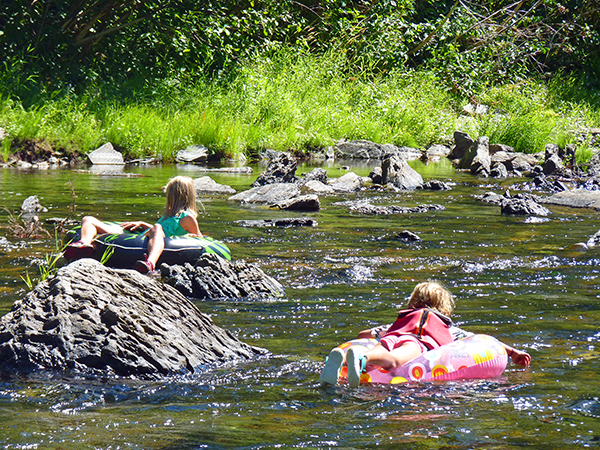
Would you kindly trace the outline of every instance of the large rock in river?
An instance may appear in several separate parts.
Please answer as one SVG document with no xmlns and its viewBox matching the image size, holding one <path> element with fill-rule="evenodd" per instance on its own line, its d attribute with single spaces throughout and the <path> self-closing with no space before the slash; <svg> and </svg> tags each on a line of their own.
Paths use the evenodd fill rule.
<svg viewBox="0 0 600 450">
<path fill-rule="evenodd" d="M 0 374 L 21 373 L 39 369 L 85 375 L 137 377 L 143 379 L 157 379 L 164 376 L 197 374 L 209 368 L 237 361 L 245 361 L 267 354 L 266 350 L 250 346 L 236 339 L 230 332 L 215 325 L 212 320 L 176 290 L 136 271 L 109 269 L 93 259 L 82 259 L 60 269 L 56 275 L 41 283 L 23 299 L 15 302 L 12 311 L 0 319 Z"/>
</svg>

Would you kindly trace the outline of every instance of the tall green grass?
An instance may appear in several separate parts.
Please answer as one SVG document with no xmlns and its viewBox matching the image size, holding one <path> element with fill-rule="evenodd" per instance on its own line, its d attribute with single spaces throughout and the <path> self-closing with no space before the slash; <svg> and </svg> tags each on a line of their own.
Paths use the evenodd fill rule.
<svg viewBox="0 0 600 450">
<path fill-rule="evenodd" d="M 486 134 L 492 143 L 503 143 L 525 152 L 539 152 L 550 142 L 562 144 L 576 142 L 585 128 L 600 127 L 600 106 L 584 94 L 585 88 L 572 79 L 561 97 L 560 82 L 550 83 L 528 81 L 515 85 L 498 86 L 479 94 L 478 100 L 491 106 L 490 114 L 469 119 L 460 114 L 468 100 L 457 97 L 430 73 L 396 71 L 381 77 L 367 72 L 348 72 L 343 53 L 330 53 L 323 56 L 287 51 L 281 51 L 270 56 L 259 57 L 242 65 L 226 80 L 197 80 L 194 84 L 182 86 L 170 80 L 142 100 L 124 103 L 117 99 L 107 100 L 100 96 L 60 97 L 37 102 L 38 106 L 25 110 L 17 100 L 0 98 L 0 126 L 6 129 L 12 139 L 44 139 L 57 147 L 86 154 L 109 140 L 131 157 L 158 156 L 169 162 L 178 150 L 192 144 L 205 145 L 216 154 L 230 156 L 252 153 L 268 148 L 279 150 L 304 150 L 331 146 L 341 139 L 368 139 L 376 142 L 424 148 L 433 143 L 450 143 L 455 129 L 469 132 L 475 138 Z"/>
</svg>

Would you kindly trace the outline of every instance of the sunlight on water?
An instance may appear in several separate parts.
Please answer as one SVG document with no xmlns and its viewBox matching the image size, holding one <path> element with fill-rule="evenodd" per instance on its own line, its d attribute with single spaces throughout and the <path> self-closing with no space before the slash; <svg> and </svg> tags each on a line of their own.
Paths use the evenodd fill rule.
<svg viewBox="0 0 600 450">
<path fill-rule="evenodd" d="M 197 376 L 150 383 L 127 379 L 72 379 L 67 376 L 40 374 L 0 382 L 0 444 L 5 448 L 190 448 L 362 448 L 378 446 L 386 448 L 506 448 L 510 447 L 559 448 L 597 447 L 600 440 L 600 364 L 597 357 L 600 338 L 599 250 L 573 254 L 565 249 L 573 243 L 584 242 L 600 228 L 599 213 L 588 210 L 553 209 L 548 221 L 502 216 L 498 207 L 480 203 L 473 196 L 491 190 L 501 193 L 525 180 L 480 181 L 447 165 L 412 163 L 426 178 L 439 178 L 452 184 L 452 191 L 419 191 L 399 193 L 372 191 L 321 199 L 322 210 L 308 215 L 318 222 L 317 228 L 243 228 L 237 220 L 303 216 L 300 214 L 232 203 L 221 197 L 201 197 L 204 213 L 199 220 L 202 231 L 227 243 L 234 257 L 254 263 L 285 286 L 286 297 L 273 301 L 243 300 L 196 302 L 200 309 L 244 341 L 270 350 L 273 357 L 242 365 L 222 367 Z M 416 283 L 429 279 L 441 279 L 456 296 L 455 322 L 469 331 L 491 334 L 531 353 L 534 362 L 529 370 L 510 364 L 500 379 L 387 386 L 320 387 L 317 376 L 329 349 L 354 337 L 359 330 L 392 321 Z M 72 171 L 22 172 L 10 168 L 0 171 L 1 202 L 14 213 L 28 195 L 38 195 L 42 204 L 51 210 L 43 217 L 64 217 L 71 200 L 70 181 L 77 192 L 77 219 L 90 213 L 109 220 L 125 216 L 155 221 L 165 204 L 161 188 L 173 175 L 206 176 L 193 166 L 131 167 L 144 178 L 106 178 Z M 26 291 L 20 276 L 26 271 L 35 274 L 36 264 L 55 245 L 51 239 L 18 240 L 9 236 L 6 212 L 0 212 L 0 225 L 7 240 L 0 240 L 0 312 L 5 313 Z M 361 199 L 383 205 L 443 204 L 446 209 L 423 214 L 363 216 L 353 214 L 340 202 Z M 247 190 L 261 168 L 252 175 L 210 174 L 217 182 Z M 405 229 L 417 234 L 422 241 L 410 244 L 395 237 Z M 374 164 L 362 164 L 354 170 L 365 177 Z M 332 165 L 330 178 L 347 172 Z M 302 166 L 297 173 L 312 171 L 311 166 Z"/>
</svg>

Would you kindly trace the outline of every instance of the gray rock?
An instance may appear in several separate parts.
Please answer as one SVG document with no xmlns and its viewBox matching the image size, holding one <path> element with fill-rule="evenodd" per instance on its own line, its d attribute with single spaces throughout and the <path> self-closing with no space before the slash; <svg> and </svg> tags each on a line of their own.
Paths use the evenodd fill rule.
<svg viewBox="0 0 600 450">
<path fill-rule="evenodd" d="M 252 174 L 254 170 L 250 167 L 242 166 L 244 167 L 232 167 L 214 168 L 210 168 L 198 167 L 197 170 L 199 172 L 209 172 L 207 173 L 214 172 L 224 173 L 243 174 Z"/>
<path fill-rule="evenodd" d="M 395 154 L 406 160 L 411 160 L 420 159 L 424 156 L 424 152 L 418 149 L 413 148 L 405 146 L 399 147 L 392 146 L 389 144 L 387 144 L 382 147 L 390 146 L 390 148 L 386 149 L 384 156 L 390 154 Z M 392 149 L 394 147 L 395 151 Z"/>
<path fill-rule="evenodd" d="M 322 168 L 314 168 L 311 172 L 304 174 L 300 181 L 297 183 L 301 186 L 311 181 L 318 181 L 326 185 L 328 181 L 327 171 Z"/>
<path fill-rule="evenodd" d="M 124 160 L 122 154 L 115 150 L 112 144 L 110 142 L 105 144 L 97 149 L 91 152 L 88 156 L 89 161 L 93 164 L 104 165 L 124 165 Z"/>
<path fill-rule="evenodd" d="M 505 198 L 503 195 L 492 192 L 488 192 L 482 195 L 476 195 L 474 196 L 476 199 L 486 203 L 489 203 L 497 205 L 501 205 Z"/>
<path fill-rule="evenodd" d="M 421 186 L 417 188 L 421 189 L 430 190 L 436 191 L 443 190 L 450 190 L 452 189 L 450 185 L 449 184 L 439 180 L 434 179 L 427 182 Z"/>
<path fill-rule="evenodd" d="M 423 179 L 420 174 L 410 167 L 407 162 L 396 155 L 392 155 L 385 158 L 382 163 L 382 176 L 384 184 L 390 184 L 400 189 L 413 189 L 423 184 Z"/>
<path fill-rule="evenodd" d="M 490 175 L 491 169 L 491 160 L 489 152 L 489 138 L 485 136 L 481 136 L 477 141 L 475 145 L 475 152 L 474 157 L 470 166 L 471 173 L 486 177 Z"/>
<path fill-rule="evenodd" d="M 342 141 L 337 144 L 335 148 L 335 156 L 340 159 L 350 158 L 355 159 L 381 159 L 385 155 L 381 145 L 367 140 L 355 140 L 353 141 Z"/>
<path fill-rule="evenodd" d="M 306 193 L 313 193 L 319 195 L 333 194 L 335 191 L 332 187 L 317 180 L 311 180 L 300 184 L 301 192 Z"/>
<path fill-rule="evenodd" d="M 434 144 L 427 149 L 425 153 L 426 158 L 430 160 L 438 159 L 443 157 L 447 157 L 451 152 L 451 148 L 445 145 L 438 144 Z"/>
<path fill-rule="evenodd" d="M 352 159 L 383 159 L 388 155 L 395 154 L 400 156 L 405 159 L 418 159 L 422 157 L 422 153 L 420 150 L 404 146 L 398 147 L 392 144 L 380 144 L 365 140 L 356 140 L 352 141 L 342 141 L 337 144 L 335 150 L 335 156 L 339 159 L 351 158 Z"/>
<path fill-rule="evenodd" d="M 345 193 L 356 192 L 360 190 L 363 186 L 364 182 L 363 178 L 353 172 L 349 172 L 335 180 L 331 180 L 329 185 L 335 192 L 340 193 Z"/>
<path fill-rule="evenodd" d="M 508 154 L 515 153 L 515 152 L 513 147 L 503 144 L 491 144 L 490 143 L 489 148 L 490 155 L 493 155 L 499 152 L 510 153 Z"/>
<path fill-rule="evenodd" d="M 241 261 L 231 262 L 212 254 L 204 254 L 194 266 L 188 263 L 183 266 L 177 265 L 170 266 L 165 264 L 161 264 L 161 274 L 164 282 L 173 287 L 187 297 L 199 299 L 256 299 L 281 297 L 285 292 L 280 283 L 268 276 L 259 267 Z"/>
<path fill-rule="evenodd" d="M 545 175 L 550 175 L 556 173 L 561 173 L 564 166 L 562 161 L 560 157 L 556 154 L 552 154 L 552 155 L 548 157 L 545 161 L 543 165 L 543 171 Z"/>
<path fill-rule="evenodd" d="M 517 171 L 522 173 L 531 172 L 538 163 L 538 161 L 536 157 L 532 155 L 518 152 L 515 157 L 511 162 L 512 164 L 512 168 L 507 167 L 508 170 L 513 171 Z"/>
<path fill-rule="evenodd" d="M 462 159 L 465 154 L 470 148 L 474 142 L 472 138 L 466 133 L 458 131 L 454 131 L 454 139 L 455 143 L 448 157 L 449 159 L 454 160 L 458 160 Z"/>
<path fill-rule="evenodd" d="M 530 199 L 524 198 L 505 198 L 500 205 L 502 214 L 515 215 L 525 215 L 546 216 L 552 213 L 547 208 Z"/>
<path fill-rule="evenodd" d="M 592 176 L 596 177 L 600 176 L 600 151 L 599 151 L 595 153 L 594 153 L 589 163 L 587 174 L 590 176 Z"/>
<path fill-rule="evenodd" d="M 266 161 L 271 161 L 276 158 L 282 153 L 272 149 L 265 149 L 261 154 L 261 158 Z"/>
<path fill-rule="evenodd" d="M 175 158 L 177 162 L 184 163 L 198 163 L 202 164 L 206 162 L 208 157 L 208 149 L 201 145 L 193 145 L 178 151 Z"/>
<path fill-rule="evenodd" d="M 299 195 L 300 195 L 300 189 L 295 183 L 276 183 L 267 185 L 255 187 L 249 190 L 238 193 L 228 198 L 231 201 L 239 201 L 243 203 L 260 203 L 273 204 L 290 199 Z"/>
<path fill-rule="evenodd" d="M 235 189 L 234 189 L 229 186 L 220 184 L 216 182 L 208 176 L 203 177 L 199 178 L 193 180 L 194 186 L 197 193 L 222 194 L 226 194 L 230 195 L 236 193 Z"/>
<path fill-rule="evenodd" d="M 600 210 L 600 191 L 591 191 L 583 189 L 577 189 L 575 190 L 570 190 L 556 193 L 549 197 L 544 199 L 544 203 L 549 204 L 569 207 L 578 208 L 588 208 L 598 210 Z"/>
<path fill-rule="evenodd" d="M 271 205 L 272 207 L 276 207 L 282 210 L 305 211 L 311 212 L 320 210 L 320 204 L 319 197 L 314 194 L 308 194 L 299 196 Z"/>
<path fill-rule="evenodd" d="M 489 175 L 493 178 L 507 178 L 509 174 L 508 175 L 508 171 L 506 167 L 503 163 L 495 163 Z"/>
<path fill-rule="evenodd" d="M 563 156 L 561 151 L 558 145 L 556 144 L 546 144 L 545 149 L 544 160 L 547 160 L 556 155 L 560 158 Z"/>
<path fill-rule="evenodd" d="M 165 376 L 199 374 L 209 368 L 251 359 L 268 354 L 265 350 L 250 346 L 238 340 L 228 331 L 218 327 L 192 303 L 174 289 L 136 271 L 109 269 L 93 259 L 82 259 L 60 269 L 56 275 L 41 283 L 23 299 L 15 302 L 11 311 L 0 319 L 0 373 L 21 373 L 33 370 L 45 370 L 85 375 L 135 377 L 142 379 L 159 379 Z"/>
<path fill-rule="evenodd" d="M 266 185 L 280 183 L 295 183 L 298 179 L 295 174 L 297 167 L 297 159 L 290 153 L 284 152 L 276 155 L 270 162 L 265 171 L 260 174 L 256 180 L 252 183 L 252 187 L 264 186 Z"/>
<path fill-rule="evenodd" d="M 40 204 L 38 197 L 35 195 L 29 197 L 24 200 L 21 206 L 21 211 L 26 214 L 32 214 L 46 212 L 49 210 Z"/>
<path fill-rule="evenodd" d="M 381 167 L 374 167 L 371 171 L 369 175 L 369 177 L 374 184 L 383 184 L 383 178 L 382 171 Z"/>
<path fill-rule="evenodd" d="M 498 163 L 503 164 L 507 169 L 510 168 L 512 169 L 512 161 L 517 157 L 516 153 L 512 152 L 508 152 L 501 150 L 491 154 L 490 160 L 493 168 L 493 166 Z"/>
</svg>

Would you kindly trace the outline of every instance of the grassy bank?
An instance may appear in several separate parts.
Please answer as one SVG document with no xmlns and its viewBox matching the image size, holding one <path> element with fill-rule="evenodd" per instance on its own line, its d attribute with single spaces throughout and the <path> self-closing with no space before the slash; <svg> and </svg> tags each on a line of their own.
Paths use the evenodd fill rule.
<svg viewBox="0 0 600 450">
<path fill-rule="evenodd" d="M 586 129 L 600 127 L 600 93 L 586 91 L 585 86 L 577 80 L 559 76 L 549 83 L 530 81 L 490 88 L 480 93 L 476 100 L 491 107 L 491 113 L 478 118 L 461 115 L 462 108 L 470 100 L 456 96 L 442 81 L 425 72 L 389 73 L 384 77 L 375 77 L 366 72 L 347 74 L 341 56 L 318 57 L 284 52 L 267 59 L 256 60 L 244 65 L 225 82 L 198 80 L 192 85 L 182 86 L 172 81 L 167 81 L 141 100 L 125 104 L 96 95 L 38 100 L 36 106 L 25 109 L 20 102 L 9 98 L 0 98 L 0 125 L 10 136 L 2 144 L 3 158 L 15 149 L 10 143 L 25 140 L 47 141 L 52 147 L 86 154 L 109 140 L 130 157 L 158 156 L 166 161 L 171 161 L 178 150 L 192 144 L 203 144 L 215 153 L 230 156 L 254 153 L 266 148 L 303 151 L 330 146 L 340 139 L 367 139 L 377 142 L 422 147 L 435 143 L 450 143 L 455 129 L 466 131 L 473 137 L 488 135 L 491 142 L 511 145 L 519 151 L 532 153 L 543 150 L 546 143 L 578 143 L 581 158 L 590 154 L 588 144 L 580 139 Z"/>
</svg>

